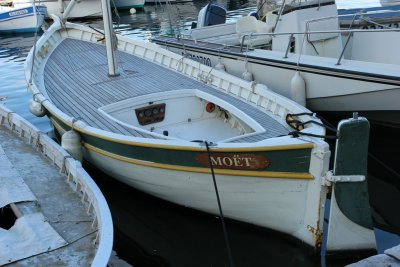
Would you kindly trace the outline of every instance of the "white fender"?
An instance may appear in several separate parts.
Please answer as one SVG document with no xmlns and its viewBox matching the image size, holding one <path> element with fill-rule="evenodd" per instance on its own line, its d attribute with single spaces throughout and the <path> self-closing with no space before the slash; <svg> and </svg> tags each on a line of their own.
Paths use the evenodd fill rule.
<svg viewBox="0 0 400 267">
<path fill-rule="evenodd" d="M 216 70 L 225 71 L 226 71 L 226 68 L 224 64 L 220 61 L 215 65 L 214 69 L 215 68 Z"/>
<path fill-rule="evenodd" d="M 37 100 L 31 99 L 29 103 L 29 109 L 32 114 L 38 117 L 42 117 L 46 114 L 46 110 L 41 103 L 36 101 Z"/>
<path fill-rule="evenodd" d="M 253 74 L 250 72 L 246 70 L 242 75 L 242 78 L 247 81 L 253 81 L 254 79 Z"/>
<path fill-rule="evenodd" d="M 305 81 L 302 77 L 298 71 L 297 70 L 291 81 L 291 99 L 300 104 L 303 106 L 306 106 L 306 85 Z"/>
<path fill-rule="evenodd" d="M 61 141 L 61 145 L 66 151 L 70 153 L 73 158 L 81 162 L 82 162 L 83 156 L 82 148 L 81 143 L 81 139 L 80 134 L 73 130 L 71 130 L 66 132 L 62 135 Z"/>
<path fill-rule="evenodd" d="M 132 8 L 128 11 L 130 11 L 130 14 L 135 14 L 137 12 L 135 8 Z"/>
</svg>

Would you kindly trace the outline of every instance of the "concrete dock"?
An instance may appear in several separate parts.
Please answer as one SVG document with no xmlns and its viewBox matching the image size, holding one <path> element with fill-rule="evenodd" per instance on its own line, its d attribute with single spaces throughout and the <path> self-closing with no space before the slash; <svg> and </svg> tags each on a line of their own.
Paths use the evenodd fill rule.
<svg viewBox="0 0 400 267">
<path fill-rule="evenodd" d="M 83 169 L 82 166 L 46 135 L 40 132 L 16 114 L 0 106 L 0 209 L 11 209 L 15 216 L 14 225 L 12 217 L 9 229 L 0 228 L 0 265 L 15 266 L 106 266 L 111 253 L 113 238 L 113 232 L 111 216 L 108 206 L 99 189 Z"/>
</svg>

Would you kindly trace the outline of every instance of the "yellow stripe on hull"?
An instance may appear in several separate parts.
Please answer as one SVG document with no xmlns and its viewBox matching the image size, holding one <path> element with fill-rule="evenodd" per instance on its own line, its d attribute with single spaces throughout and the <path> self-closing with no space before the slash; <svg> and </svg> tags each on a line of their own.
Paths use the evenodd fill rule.
<svg viewBox="0 0 400 267">
<path fill-rule="evenodd" d="M 114 142 L 120 144 L 132 145 L 141 147 L 156 148 L 173 150 L 188 151 L 200 151 L 204 152 L 206 148 L 196 147 L 176 146 L 146 143 L 131 141 L 126 141 L 116 138 L 96 134 L 78 127 L 74 126 L 74 130 L 90 136 L 105 140 Z M 209 148 L 213 151 L 224 152 L 249 152 L 270 151 L 289 150 L 310 149 L 314 148 L 314 144 L 310 143 L 304 144 L 287 145 L 269 146 L 249 147 L 227 148 Z M 67 122 L 56 115 L 52 113 L 52 115 L 65 124 L 71 127 L 70 123 Z M 57 130 L 60 130 L 59 127 L 63 128 L 53 119 L 50 121 L 56 126 Z M 65 132 L 64 128 L 61 132 Z M 55 125 L 57 123 L 58 127 Z"/>
<path fill-rule="evenodd" d="M 155 162 L 143 161 L 125 157 L 112 153 L 103 150 L 86 143 L 85 142 L 84 147 L 92 151 L 114 159 L 126 162 L 143 166 L 165 169 L 170 170 L 183 171 L 201 173 L 205 173 L 210 174 L 211 172 L 210 168 L 192 167 L 183 166 L 166 164 L 156 163 Z M 312 175 L 308 173 L 282 172 L 268 172 L 246 171 L 240 170 L 218 169 L 214 169 L 215 174 L 228 175 L 238 176 L 261 177 L 279 178 L 286 179 L 313 179 Z"/>
</svg>

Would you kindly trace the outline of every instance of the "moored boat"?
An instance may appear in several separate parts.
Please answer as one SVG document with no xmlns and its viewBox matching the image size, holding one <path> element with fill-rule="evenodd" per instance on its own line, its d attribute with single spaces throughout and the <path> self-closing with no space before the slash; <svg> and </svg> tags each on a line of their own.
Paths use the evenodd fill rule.
<svg viewBox="0 0 400 267">
<path fill-rule="evenodd" d="M 84 0 L 80 1 L 74 0 L 65 0 L 61 1 L 55 0 L 47 0 L 45 1 L 40 1 L 41 5 L 44 5 L 47 9 L 47 17 L 50 17 L 50 15 L 56 15 L 64 19 L 88 18 L 101 17 L 101 2 L 97 0 Z M 23 8 L 32 5 L 32 0 L 13 0 L 14 6 Z"/>
<path fill-rule="evenodd" d="M 145 2 L 145 0 L 114 0 L 113 3 L 114 3 L 116 8 L 121 9 L 139 8 L 143 9 Z"/>
<path fill-rule="evenodd" d="M 340 23 L 341 27 L 359 28 L 368 29 L 372 29 L 395 28 L 399 28 L 400 18 L 400 1 L 395 5 L 385 5 L 376 7 L 360 8 L 339 9 L 338 11 Z"/>
<path fill-rule="evenodd" d="M 36 6 L 30 5 L 26 7 L 21 8 L 14 6 L 0 6 L 0 33 L 30 32 L 35 32 L 39 30 L 43 23 L 46 12 L 46 7 L 41 5 Z"/>
<path fill-rule="evenodd" d="M 400 59 L 397 52 L 397 45 L 400 41 L 399 28 L 367 29 L 339 29 L 339 20 L 337 8 L 334 1 L 322 0 L 320 1 L 303 1 L 284 3 L 281 8 L 265 14 L 265 22 L 250 16 L 241 17 L 234 23 L 227 23 L 202 27 L 202 25 L 184 32 L 177 38 L 159 36 L 153 41 L 177 53 L 217 68 L 223 67 L 228 73 L 263 83 L 276 92 L 293 99 L 293 79 L 299 71 L 306 93 L 305 102 L 308 108 L 314 111 L 335 112 L 346 112 L 359 111 L 372 121 L 400 127 L 400 105 L 398 100 L 400 80 Z M 198 21 L 205 21 L 202 16 Z M 210 21 L 211 14 L 206 15 Z"/>
<path fill-rule="evenodd" d="M 74 137 L 74 147 L 69 149 L 78 158 L 83 153 L 84 158 L 111 176 L 131 186 L 158 197 L 178 204 L 218 215 L 218 209 L 211 174 L 216 174 L 224 213 L 227 217 L 273 229 L 292 235 L 315 249 L 320 247 L 322 240 L 324 207 L 327 189 L 330 185 L 328 170 L 330 152 L 329 147 L 324 141 L 325 129 L 317 118 L 304 107 L 271 91 L 263 84 L 246 81 L 175 54 L 153 44 L 113 35 L 109 15 L 106 15 L 104 35 L 85 26 L 68 23 L 63 24 L 57 19 L 29 53 L 25 67 L 28 84 L 33 94 L 32 109 L 38 115 L 47 115 L 64 140 Z M 340 250 L 349 245 L 353 248 L 371 248 L 371 231 L 366 229 L 368 242 L 360 243 L 357 237 L 334 248 Z M 101 42 L 106 36 L 106 48 Z M 358 240 L 356 246 L 351 240 Z"/>
<path fill-rule="evenodd" d="M 1 166 L 0 185 L 0 265 L 17 266 L 76 266 L 78 262 L 82 266 L 107 266 L 112 251 L 113 241 L 113 226 L 110 211 L 105 199 L 97 185 L 82 167 L 80 163 L 75 160 L 51 138 L 16 113 L 8 109 L 4 105 L 0 105 L 0 162 Z"/>
</svg>

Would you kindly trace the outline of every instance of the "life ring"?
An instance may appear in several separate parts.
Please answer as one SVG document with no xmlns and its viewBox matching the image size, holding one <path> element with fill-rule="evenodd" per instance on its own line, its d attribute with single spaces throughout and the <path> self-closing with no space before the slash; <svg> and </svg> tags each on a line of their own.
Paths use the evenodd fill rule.
<svg viewBox="0 0 400 267">
<path fill-rule="evenodd" d="M 215 110 L 215 104 L 210 102 L 208 103 L 207 103 L 205 108 L 206 112 L 211 113 Z"/>
</svg>

